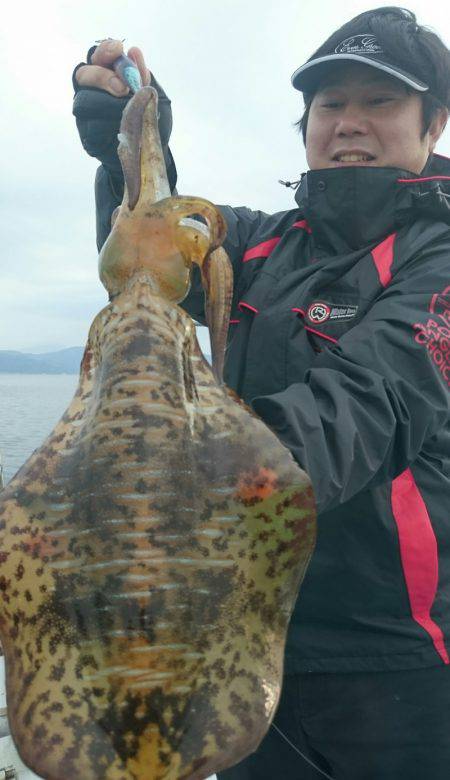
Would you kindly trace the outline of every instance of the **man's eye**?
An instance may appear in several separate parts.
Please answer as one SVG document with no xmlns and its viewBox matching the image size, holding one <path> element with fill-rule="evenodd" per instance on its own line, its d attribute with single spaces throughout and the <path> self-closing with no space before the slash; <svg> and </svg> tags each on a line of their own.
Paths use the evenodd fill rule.
<svg viewBox="0 0 450 780">
<path fill-rule="evenodd" d="M 388 102 L 391 102 L 394 98 L 390 96 L 376 96 L 378 97 L 371 98 L 368 102 L 372 105 L 381 105 Z"/>
<path fill-rule="evenodd" d="M 342 102 L 338 101 L 326 101 L 322 103 L 322 107 L 326 108 L 335 109 L 340 107 L 343 105 Z"/>
</svg>

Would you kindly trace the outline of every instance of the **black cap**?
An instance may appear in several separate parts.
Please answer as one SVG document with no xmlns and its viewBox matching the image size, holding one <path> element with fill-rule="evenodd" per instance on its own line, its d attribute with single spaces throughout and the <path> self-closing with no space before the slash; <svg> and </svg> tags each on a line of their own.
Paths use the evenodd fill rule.
<svg viewBox="0 0 450 780">
<path fill-rule="evenodd" d="M 383 51 L 383 48 L 373 33 L 354 34 L 344 39 L 332 50 L 328 54 L 324 54 L 322 49 L 320 56 L 315 55 L 293 73 L 291 81 L 295 89 L 307 93 L 314 93 L 326 73 L 336 62 L 347 61 L 352 61 L 371 66 L 389 75 L 399 79 L 419 92 L 426 92 L 431 88 L 414 74 L 406 71 L 396 63 L 395 59 Z"/>
</svg>

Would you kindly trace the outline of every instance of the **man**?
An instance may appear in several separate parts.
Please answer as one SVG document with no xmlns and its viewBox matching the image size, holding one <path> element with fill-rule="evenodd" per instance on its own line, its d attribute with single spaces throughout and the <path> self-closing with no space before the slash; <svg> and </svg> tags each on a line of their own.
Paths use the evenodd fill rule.
<svg viewBox="0 0 450 780">
<path fill-rule="evenodd" d="M 449 114 L 450 53 L 437 36 L 419 25 L 411 12 L 395 7 L 365 12 L 336 31 L 293 76 L 293 86 L 304 93 L 305 112 L 300 122 L 310 169 L 296 190 L 297 209 L 273 215 L 223 206 L 229 232 L 225 245 L 234 266 L 235 288 L 225 379 L 263 417 L 311 477 L 319 510 L 318 543 L 289 628 L 283 695 L 274 723 L 257 752 L 236 767 L 219 774 L 225 780 L 331 777 L 348 780 L 447 779 L 450 762 L 450 531 L 448 523 L 450 488 L 450 161 L 433 153 Z M 75 112 L 84 147 L 103 162 L 97 178 L 98 246 L 107 236 L 110 215 L 123 192 L 114 139 L 125 99 L 85 90 L 93 85 L 110 91 L 111 58 L 121 51 L 97 48 L 90 64 L 77 67 Z M 203 319 L 203 300 L 197 278 L 183 306 L 197 319 Z M 161 132 L 171 186 L 175 184 L 174 165 L 167 147 L 169 122 L 162 116 Z M 102 114 L 98 96 L 115 109 L 114 118 Z M 140 50 L 132 50 L 144 77 L 148 75 Z M 165 111 L 168 101 L 158 85 Z"/>
</svg>

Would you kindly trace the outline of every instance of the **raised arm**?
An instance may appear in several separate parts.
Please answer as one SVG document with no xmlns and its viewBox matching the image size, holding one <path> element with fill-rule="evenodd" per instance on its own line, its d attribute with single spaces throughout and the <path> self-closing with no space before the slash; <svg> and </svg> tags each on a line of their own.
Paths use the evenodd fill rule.
<svg viewBox="0 0 450 780">
<path fill-rule="evenodd" d="M 119 41 L 103 41 L 99 46 L 90 48 L 87 57 L 87 62 L 77 65 L 73 74 L 73 84 L 75 92 L 73 110 L 82 145 L 89 155 L 99 160 L 101 164 L 97 172 L 95 185 L 97 228 L 97 246 L 100 250 L 110 231 L 112 213 L 122 200 L 123 192 L 123 176 L 117 152 L 119 127 L 123 111 L 131 96 L 129 88 L 125 86 L 115 74 L 112 68 L 113 61 L 123 53 L 123 44 Z M 151 85 L 157 90 L 159 101 L 159 129 L 169 182 L 172 192 L 175 188 L 177 176 L 175 165 L 168 145 L 172 128 L 172 116 L 170 100 L 146 66 L 143 54 L 138 47 L 131 47 L 126 54 L 135 61 L 140 71 L 143 85 Z"/>
<path fill-rule="evenodd" d="M 112 67 L 113 61 L 123 53 L 122 41 L 107 40 L 88 50 L 86 63 L 77 64 L 73 74 L 74 98 L 73 111 L 82 144 L 86 152 L 100 161 L 95 183 L 97 245 L 99 252 L 111 231 L 111 216 L 116 207 L 121 203 L 123 195 L 123 174 L 117 151 L 120 123 L 124 109 L 131 97 L 130 91 L 117 77 Z M 242 258 L 253 235 L 265 214 L 243 207 L 220 206 L 220 209 L 227 223 L 227 234 L 224 245 L 233 265 L 234 281 L 236 287 L 242 265 Z M 177 171 L 168 145 L 172 128 L 171 101 L 146 65 L 143 53 L 139 47 L 131 47 L 126 54 L 134 60 L 140 72 L 143 85 L 152 85 L 158 93 L 159 129 L 169 184 L 172 194 L 176 194 Z M 204 294 L 198 269 L 193 269 L 191 291 L 181 305 L 195 319 L 205 324 Z M 196 196 L 202 193 L 188 193 Z"/>
</svg>

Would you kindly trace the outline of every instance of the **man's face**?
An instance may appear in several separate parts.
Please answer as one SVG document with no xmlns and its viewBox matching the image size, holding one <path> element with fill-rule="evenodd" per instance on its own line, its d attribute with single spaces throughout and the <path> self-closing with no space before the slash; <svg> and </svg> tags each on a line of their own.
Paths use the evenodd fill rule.
<svg viewBox="0 0 450 780">
<path fill-rule="evenodd" d="M 419 93 L 409 93 L 402 82 L 371 67 L 357 63 L 339 63 L 334 71 L 320 86 L 312 101 L 307 125 L 306 146 L 307 161 L 311 169 L 337 168 L 346 166 L 385 167 L 401 168 L 416 174 L 420 174 L 442 130 L 432 125 L 427 133 L 422 137 L 422 103 Z"/>
</svg>

